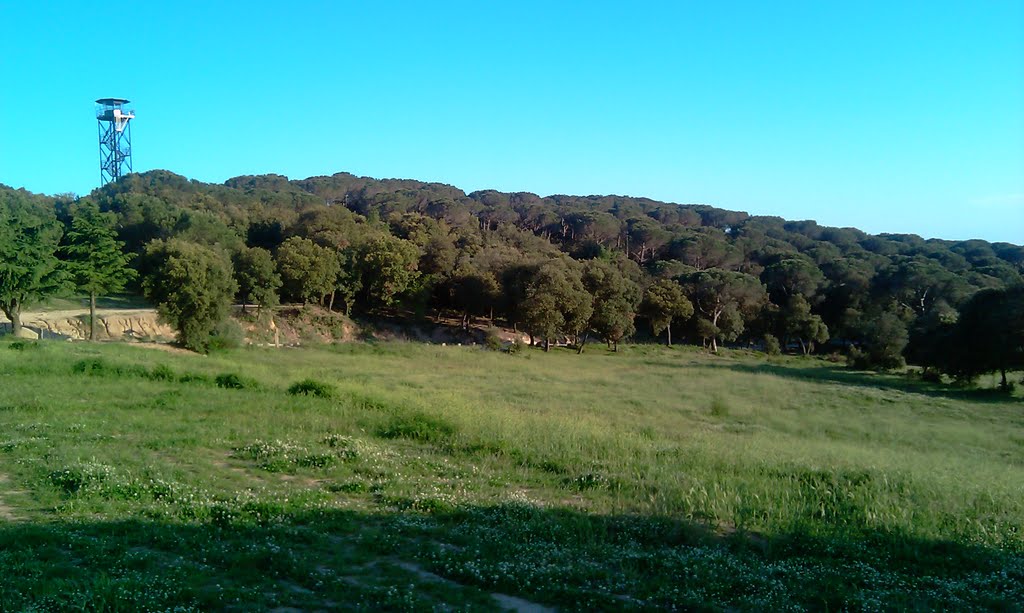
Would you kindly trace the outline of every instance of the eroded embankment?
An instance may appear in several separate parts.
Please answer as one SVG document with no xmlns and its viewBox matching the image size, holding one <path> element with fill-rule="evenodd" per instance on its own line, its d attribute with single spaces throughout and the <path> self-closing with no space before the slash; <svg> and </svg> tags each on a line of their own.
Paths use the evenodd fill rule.
<svg viewBox="0 0 1024 613">
<path fill-rule="evenodd" d="M 101 309 L 97 311 L 96 334 L 98 340 L 172 340 L 175 334 L 173 328 L 159 321 L 156 309 L 111 310 Z M 40 313 L 24 313 L 21 318 L 27 336 L 49 338 L 85 339 L 89 337 L 89 310 L 69 310 Z M 5 318 L 0 323 L 0 333 L 9 333 L 12 325 Z"/>
</svg>

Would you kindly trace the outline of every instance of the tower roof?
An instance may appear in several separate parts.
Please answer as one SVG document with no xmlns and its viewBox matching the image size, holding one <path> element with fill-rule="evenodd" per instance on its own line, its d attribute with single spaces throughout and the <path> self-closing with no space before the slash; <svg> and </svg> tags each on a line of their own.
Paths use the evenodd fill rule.
<svg viewBox="0 0 1024 613">
<path fill-rule="evenodd" d="M 117 105 L 129 104 L 127 103 L 131 102 L 127 99 L 119 98 L 102 98 L 96 100 L 96 104 L 110 105 L 112 106 Z"/>
</svg>

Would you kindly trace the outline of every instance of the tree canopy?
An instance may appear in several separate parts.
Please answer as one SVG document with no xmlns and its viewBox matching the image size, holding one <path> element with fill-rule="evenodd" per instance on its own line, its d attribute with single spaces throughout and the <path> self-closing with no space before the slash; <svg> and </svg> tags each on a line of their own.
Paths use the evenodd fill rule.
<svg viewBox="0 0 1024 613">
<path fill-rule="evenodd" d="M 137 277 L 136 271 L 129 267 L 130 256 L 123 251 L 124 243 L 116 239 L 116 215 L 101 212 L 96 204 L 90 201 L 83 201 L 73 208 L 71 226 L 65 236 L 61 251 L 66 260 L 66 266 L 78 289 L 88 294 L 90 298 L 90 339 L 96 339 L 96 300 L 98 296 L 122 291 L 126 284 Z"/>
<path fill-rule="evenodd" d="M 786 340 L 782 348 L 849 353 L 860 366 L 889 368 L 908 359 L 922 363 L 937 351 L 957 351 L 956 344 L 928 345 L 928 330 L 950 331 L 936 324 L 938 315 L 955 322 L 978 292 L 1007 290 L 1024 283 L 1024 247 L 1001 242 L 932 240 L 905 234 L 871 235 L 853 228 L 834 228 L 694 204 L 677 204 L 626 196 L 547 196 L 486 190 L 468 194 L 450 185 L 398 179 L 380 180 L 343 173 L 294 181 L 279 175 L 235 177 L 220 185 L 191 181 L 164 170 L 129 175 L 87 197 L 116 222 L 117 237 L 137 268 L 144 265 L 150 243 L 182 240 L 228 255 L 235 263 L 241 299 L 270 304 L 276 298 L 398 317 L 449 314 L 468 320 L 479 315 L 524 328 L 547 342 L 561 337 L 584 341 L 593 332 L 614 344 L 634 333 L 664 332 L 717 349 L 722 342 L 762 348 L 766 336 Z M 16 317 L 21 304 L 49 295 L 61 285 L 62 271 L 53 251 L 62 231 L 74 231 L 72 215 L 53 216 L 54 209 L 73 210 L 66 202 L 0 187 L 5 222 L 0 225 L 0 303 Z M 676 311 L 668 320 L 656 304 L 674 302 L 673 282 L 694 312 Z M 279 291 L 267 263 L 268 256 L 282 279 Z"/>
<path fill-rule="evenodd" d="M 145 273 L 143 279 L 143 291 L 147 299 L 154 303 L 163 319 L 178 330 L 178 340 L 184 347 L 197 351 L 207 351 L 214 330 L 228 315 L 232 299 L 239 288 L 232 277 L 231 261 L 224 254 L 212 248 L 174 238 L 166 241 L 157 240 L 148 244 L 145 254 Z"/>
<path fill-rule="evenodd" d="M 57 252 L 63 230 L 55 215 L 52 207 L 48 207 L 46 201 L 22 191 L 0 189 L 0 309 L 12 323 L 12 332 L 17 335 L 21 332 L 21 311 L 24 305 L 66 289 L 68 278 L 57 257 Z"/>
</svg>

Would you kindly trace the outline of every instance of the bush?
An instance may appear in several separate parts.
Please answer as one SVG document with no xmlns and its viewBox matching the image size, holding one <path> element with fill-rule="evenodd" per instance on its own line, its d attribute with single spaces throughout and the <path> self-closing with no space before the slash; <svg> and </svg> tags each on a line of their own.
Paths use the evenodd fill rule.
<svg viewBox="0 0 1024 613">
<path fill-rule="evenodd" d="M 162 364 L 151 370 L 139 364 L 133 364 L 126 366 L 114 364 L 101 358 L 96 357 L 77 361 L 71 368 L 74 374 L 87 375 L 91 377 L 138 377 L 142 379 L 151 379 L 157 381 L 175 381 L 175 375 L 169 367 Z"/>
<path fill-rule="evenodd" d="M 218 387 L 229 389 L 255 389 L 260 386 L 256 381 L 239 375 L 234 373 L 223 373 L 215 377 L 215 382 Z"/>
<path fill-rule="evenodd" d="M 384 438 L 404 438 L 426 442 L 440 442 L 451 438 L 456 432 L 456 428 L 445 420 L 419 412 L 415 412 L 410 414 L 395 416 L 387 426 L 378 430 L 378 435 Z"/>
<path fill-rule="evenodd" d="M 12 350 L 22 351 L 28 349 L 37 349 L 40 347 L 40 343 L 33 341 L 14 341 L 9 343 L 8 348 Z"/>
<path fill-rule="evenodd" d="M 729 404 L 721 398 L 717 397 L 712 400 L 710 407 L 710 412 L 712 416 L 719 417 L 725 417 L 729 415 L 731 411 Z"/>
<path fill-rule="evenodd" d="M 67 495 L 73 495 L 86 488 L 100 483 L 113 476 L 114 472 L 111 467 L 93 462 L 89 462 L 68 467 L 49 473 L 47 477 L 49 482 L 55 487 Z"/>
<path fill-rule="evenodd" d="M 325 398 L 331 398 L 335 396 L 336 390 L 332 385 L 312 379 L 308 378 L 292 384 L 287 390 L 290 395 L 304 395 Z"/>
<path fill-rule="evenodd" d="M 334 455 L 344 460 L 353 460 L 359 457 L 360 452 L 360 448 L 364 446 L 362 442 L 348 436 L 336 434 L 330 434 L 322 442 L 332 448 Z"/>
<path fill-rule="evenodd" d="M 76 362 L 71 369 L 74 373 L 91 375 L 102 375 L 110 373 L 113 368 L 102 359 L 97 358 L 95 359 L 86 359 Z"/>
<path fill-rule="evenodd" d="M 485 332 L 483 344 L 488 349 L 495 351 L 499 351 L 502 347 L 503 342 L 502 341 L 498 328 L 491 326 Z"/>
<path fill-rule="evenodd" d="M 774 335 L 766 334 L 763 339 L 764 347 L 764 351 L 767 355 L 776 356 L 781 354 L 781 347 L 778 339 Z"/>
<path fill-rule="evenodd" d="M 210 378 L 206 375 L 198 373 L 185 373 L 177 378 L 179 383 L 210 383 Z"/>
<path fill-rule="evenodd" d="M 522 352 L 524 348 L 524 345 L 520 339 L 516 338 L 509 346 L 507 350 L 509 354 L 517 354 Z"/>
<path fill-rule="evenodd" d="M 294 461 L 297 466 L 309 468 L 326 468 L 332 466 L 337 460 L 336 456 L 332 454 L 311 454 L 299 457 L 294 460 Z"/>
<path fill-rule="evenodd" d="M 242 346 L 245 341 L 245 334 L 243 328 L 237 321 L 232 318 L 226 318 L 217 324 L 212 334 L 207 348 L 212 351 L 217 350 L 236 349 Z"/>
<path fill-rule="evenodd" d="M 920 373 L 920 377 L 922 381 L 935 384 L 939 384 L 942 383 L 942 376 L 940 372 L 936 370 L 929 369 L 925 369 Z"/>
<path fill-rule="evenodd" d="M 155 367 L 150 371 L 149 376 L 150 379 L 161 381 L 175 381 L 177 377 L 176 376 L 172 369 L 165 365 L 162 364 Z"/>
<path fill-rule="evenodd" d="M 333 492 L 356 493 L 362 493 L 369 490 L 368 486 L 363 482 L 359 481 L 351 481 L 343 483 L 333 484 L 327 486 L 328 491 Z"/>
<path fill-rule="evenodd" d="M 148 300 L 156 305 L 162 319 L 177 329 L 179 342 L 188 349 L 204 352 L 208 350 L 213 335 L 220 323 L 227 318 L 232 300 L 238 288 L 233 278 L 231 262 L 221 250 L 174 238 L 167 240 L 155 240 L 148 243 L 142 258 L 142 268 L 147 271 L 142 280 L 143 293 Z"/>
<path fill-rule="evenodd" d="M 871 370 L 882 371 L 899 369 L 905 367 L 906 363 L 901 355 L 878 351 L 865 351 L 855 347 L 851 347 L 847 360 L 848 367 L 859 370 Z"/>
</svg>

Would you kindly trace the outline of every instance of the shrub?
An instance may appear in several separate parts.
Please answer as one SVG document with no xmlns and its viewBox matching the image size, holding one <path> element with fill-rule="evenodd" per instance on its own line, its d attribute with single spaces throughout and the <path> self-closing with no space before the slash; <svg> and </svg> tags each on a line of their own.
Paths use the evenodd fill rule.
<svg viewBox="0 0 1024 613">
<path fill-rule="evenodd" d="M 278 457 L 283 457 L 287 458 L 307 454 L 306 449 L 294 442 L 277 440 L 271 441 L 256 440 L 256 441 L 248 445 L 234 449 L 234 456 L 254 460 L 265 460 Z"/>
<path fill-rule="evenodd" d="M 507 350 L 509 354 L 517 354 L 522 352 L 524 348 L 523 342 L 517 337 L 509 346 Z"/>
<path fill-rule="evenodd" d="M 307 378 L 291 385 L 287 391 L 290 395 L 304 395 L 325 398 L 331 398 L 335 396 L 336 390 L 332 385 L 309 378 Z"/>
<path fill-rule="evenodd" d="M 208 346 L 209 350 L 218 350 L 235 349 L 241 347 L 245 341 L 245 334 L 241 325 L 235 319 L 228 317 L 219 322 L 212 333 Z"/>
<path fill-rule="evenodd" d="M 451 424 L 443 419 L 420 412 L 415 412 L 410 414 L 395 416 L 388 425 L 378 430 L 378 435 L 384 438 L 404 438 L 426 442 L 438 442 L 451 438 L 456 432 L 456 428 Z"/>
<path fill-rule="evenodd" d="M 150 371 L 149 376 L 150 379 L 162 381 L 176 381 L 176 376 L 172 369 L 165 365 L 162 364 L 155 367 Z"/>
<path fill-rule="evenodd" d="M 499 351 L 502 347 L 502 340 L 498 328 L 492 326 L 485 331 L 484 340 L 484 346 L 488 349 L 495 351 Z"/>
<path fill-rule="evenodd" d="M 942 376 L 940 372 L 936 370 L 926 369 L 920 372 L 920 376 L 921 380 L 929 383 L 938 384 L 942 383 Z"/>
<path fill-rule="evenodd" d="M 142 268 L 147 271 L 142 280 L 143 293 L 149 301 L 156 305 L 162 319 L 177 329 L 179 342 L 187 348 L 196 351 L 207 351 L 214 333 L 220 323 L 227 318 L 232 299 L 237 290 L 230 261 L 222 251 L 180 239 L 175 238 L 167 240 L 154 240 L 148 244 L 142 257 Z"/>
<path fill-rule="evenodd" d="M 8 348 L 12 350 L 22 351 L 28 349 L 37 349 L 40 347 L 40 343 L 33 341 L 25 341 L 14 341 L 9 343 Z"/>
<path fill-rule="evenodd" d="M 196 373 L 184 373 L 178 377 L 178 382 L 183 383 L 209 383 L 210 379 L 207 375 Z"/>
<path fill-rule="evenodd" d="M 712 400 L 710 407 L 710 414 L 716 417 L 725 417 L 729 415 L 731 411 L 730 407 L 722 398 L 717 397 Z"/>
<path fill-rule="evenodd" d="M 235 373 L 223 373 L 215 377 L 215 382 L 218 387 L 229 389 L 255 389 L 260 386 L 256 381 L 239 375 Z"/>
<path fill-rule="evenodd" d="M 902 356 L 897 354 L 869 350 L 865 351 L 855 347 L 851 347 L 847 359 L 848 366 L 854 369 L 861 370 L 874 370 L 881 371 L 892 370 L 903 368 L 906 364 Z"/>
<path fill-rule="evenodd" d="M 214 525 L 220 527 L 228 527 L 239 518 L 240 513 L 226 504 L 216 504 L 210 507 L 209 512 L 210 522 Z"/>
<path fill-rule="evenodd" d="M 51 484 L 67 495 L 72 495 L 87 487 L 103 482 L 114 474 L 113 468 L 105 465 L 91 462 L 69 467 L 49 473 L 48 478 Z"/>
<path fill-rule="evenodd" d="M 352 437 L 336 434 L 330 434 L 322 441 L 333 449 L 334 455 L 344 460 L 353 460 L 359 457 L 359 450 L 364 444 L 360 441 Z"/>
<path fill-rule="evenodd" d="M 368 487 L 363 481 L 352 481 L 348 482 L 328 485 L 327 487 L 328 491 L 333 492 L 356 493 L 360 493 L 368 491 Z"/>
<path fill-rule="evenodd" d="M 72 367 L 72 371 L 77 374 L 83 374 L 91 376 L 112 377 L 135 377 L 159 380 L 174 380 L 173 372 L 166 366 L 159 366 L 150 372 L 146 367 L 137 364 L 122 366 L 108 362 L 100 358 L 78 360 Z"/>
<path fill-rule="evenodd" d="M 75 373 L 100 376 L 110 374 L 115 369 L 102 359 L 97 358 L 93 359 L 88 359 L 80 360 L 73 365 L 72 370 Z"/>
<path fill-rule="evenodd" d="M 335 455 L 331 454 L 309 454 L 295 459 L 295 464 L 301 467 L 314 468 L 325 468 L 334 464 L 337 459 Z"/>
<path fill-rule="evenodd" d="M 766 334 L 763 339 L 764 347 L 764 352 L 768 355 L 775 356 L 781 354 L 781 347 L 778 339 L 774 335 Z"/>
</svg>

